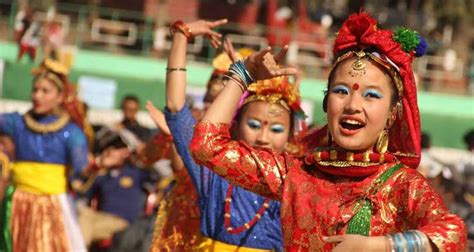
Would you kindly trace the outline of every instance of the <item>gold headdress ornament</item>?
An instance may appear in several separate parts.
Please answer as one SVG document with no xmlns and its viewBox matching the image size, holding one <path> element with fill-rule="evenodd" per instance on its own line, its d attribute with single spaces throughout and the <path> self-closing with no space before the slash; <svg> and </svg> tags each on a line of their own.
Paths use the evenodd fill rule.
<svg viewBox="0 0 474 252">
<path fill-rule="evenodd" d="M 214 69 L 212 73 L 209 81 L 207 85 L 207 91 L 203 101 L 211 102 L 216 96 L 221 89 L 222 81 L 222 79 L 227 72 L 232 62 L 231 58 L 224 52 L 214 58 L 213 65 Z M 242 60 L 252 54 L 254 50 L 247 48 L 242 48 L 235 53 L 238 60 Z M 216 79 L 220 81 L 217 83 L 221 84 L 221 85 L 213 85 L 217 84 L 211 81 Z"/>
<path fill-rule="evenodd" d="M 227 53 L 224 52 L 215 57 L 212 64 L 214 68 L 214 73 L 212 74 L 217 74 L 221 73 L 223 74 L 227 73 L 228 70 L 232 62 L 230 58 L 227 54 Z M 255 51 L 249 48 L 241 48 L 243 49 L 239 49 L 236 53 L 236 56 L 238 60 L 242 60 L 247 57 L 251 55 Z"/>
<path fill-rule="evenodd" d="M 35 76 L 37 78 L 46 78 L 52 81 L 56 86 L 62 90 L 63 90 L 66 79 L 66 77 L 69 73 L 69 70 L 63 65 L 59 62 L 51 59 L 45 59 L 41 64 L 39 67 L 35 68 L 32 69 L 31 74 Z"/>
<path fill-rule="evenodd" d="M 273 104 L 278 104 L 280 105 L 289 111 L 293 111 L 298 118 L 304 118 L 304 113 L 302 109 L 301 109 L 299 92 L 297 88 L 289 82 L 288 78 L 284 76 L 281 76 L 270 79 L 257 81 L 256 83 L 251 84 L 248 88 L 249 96 L 243 101 L 242 106 L 251 102 L 256 101 L 264 101 Z"/>
<path fill-rule="evenodd" d="M 399 70 L 397 66 L 387 57 L 374 52 L 371 53 L 362 50 L 358 51 L 350 51 L 345 53 L 337 58 L 334 67 L 335 67 L 341 62 L 348 58 L 357 57 L 355 61 L 352 63 L 351 68 L 352 68 L 348 73 L 353 77 L 365 74 L 366 70 L 365 71 L 366 63 L 361 60 L 365 58 L 372 59 L 377 65 L 381 66 L 386 69 L 390 76 L 393 80 L 396 86 L 398 92 L 399 100 L 403 95 L 403 85 L 402 81 L 398 72 Z"/>
</svg>

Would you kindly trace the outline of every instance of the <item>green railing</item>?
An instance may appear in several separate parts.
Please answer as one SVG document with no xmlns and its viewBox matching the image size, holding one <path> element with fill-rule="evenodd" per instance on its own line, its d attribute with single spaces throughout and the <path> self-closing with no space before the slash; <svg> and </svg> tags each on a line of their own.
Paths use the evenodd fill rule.
<svg viewBox="0 0 474 252">
<path fill-rule="evenodd" d="M 58 14 L 68 16 L 70 21 L 70 29 L 65 39 L 67 44 L 73 44 L 79 48 L 106 51 L 114 48 L 127 54 L 148 56 L 153 52 L 154 32 L 157 27 L 167 25 L 167 20 L 159 16 L 153 18 L 145 16 L 142 12 L 109 8 L 101 7 L 94 5 L 90 5 L 63 3 L 59 3 L 54 6 Z M 131 46 L 114 46 L 104 43 L 93 43 L 86 38 L 90 38 L 91 20 L 96 17 L 113 21 L 124 21 L 133 23 L 138 27 L 137 40 L 135 44 Z M 226 33 L 233 33 L 240 34 L 250 32 L 256 36 L 264 37 L 266 32 L 271 28 L 257 24 L 244 28 L 236 23 L 229 23 L 216 30 Z M 17 0 L 0 0 L 0 7 L 10 10 L 4 16 L 1 12 L 0 21 L 8 19 L 8 40 L 13 40 L 13 29 L 15 20 L 15 16 L 19 7 Z M 194 56 L 197 61 L 206 62 L 211 62 L 216 54 L 216 50 L 204 39 L 201 52 L 195 54 Z M 38 10 L 34 9 L 38 11 L 46 12 L 48 10 L 42 9 Z M 273 28 L 277 34 L 280 29 Z"/>
<path fill-rule="evenodd" d="M 108 48 L 108 44 L 100 45 L 89 43 L 84 39 L 89 36 L 90 30 L 90 23 L 91 17 L 98 17 L 112 21 L 124 21 L 134 23 L 137 27 L 137 39 L 135 44 L 131 46 L 120 48 L 124 51 L 130 54 L 149 54 L 153 41 L 153 34 L 154 22 L 151 18 L 144 16 L 142 12 L 100 7 L 93 5 L 85 5 L 64 3 L 60 3 L 55 6 L 58 14 L 67 15 L 70 21 L 70 31 L 66 38 L 67 42 L 74 44 L 80 48 L 85 48 L 105 50 Z M 15 20 L 15 16 L 19 7 L 17 1 L 12 2 L 7 0 L 0 0 L 0 5 L 3 9 L 10 8 L 7 18 L 2 12 L 0 18 L 4 20 L 8 18 L 9 35 L 7 39 L 12 41 L 13 37 L 13 29 Z"/>
</svg>

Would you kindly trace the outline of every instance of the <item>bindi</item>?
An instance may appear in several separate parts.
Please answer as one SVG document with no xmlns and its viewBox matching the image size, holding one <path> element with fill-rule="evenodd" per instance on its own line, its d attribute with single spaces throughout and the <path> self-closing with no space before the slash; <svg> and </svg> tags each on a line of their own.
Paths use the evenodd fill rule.
<svg viewBox="0 0 474 252">
<path fill-rule="evenodd" d="M 358 83 L 354 83 L 352 86 L 352 89 L 355 91 L 357 91 L 359 88 L 360 87 Z"/>
</svg>

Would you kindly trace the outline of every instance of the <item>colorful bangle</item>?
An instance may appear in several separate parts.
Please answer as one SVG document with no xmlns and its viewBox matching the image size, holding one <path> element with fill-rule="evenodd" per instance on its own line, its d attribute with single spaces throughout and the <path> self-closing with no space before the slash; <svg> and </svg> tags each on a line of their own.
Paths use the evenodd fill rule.
<svg viewBox="0 0 474 252">
<path fill-rule="evenodd" d="M 252 77 L 248 71 L 245 66 L 244 61 L 240 60 L 231 64 L 231 65 L 229 68 L 229 73 L 232 74 L 236 75 L 242 80 L 245 87 L 246 88 L 251 84 L 255 82 L 255 81 Z"/>
<path fill-rule="evenodd" d="M 392 252 L 396 252 L 395 247 L 396 249 L 396 245 L 394 240 L 392 236 L 393 235 L 388 235 L 385 237 L 387 237 L 389 245 L 389 250 L 387 251 Z"/>
<path fill-rule="evenodd" d="M 193 42 L 194 40 L 194 36 L 191 31 L 191 29 L 181 20 L 179 20 L 175 22 L 170 26 L 170 33 L 172 37 L 176 32 L 180 32 L 186 37 L 188 42 Z"/>
<path fill-rule="evenodd" d="M 224 83 L 225 86 L 229 80 L 233 80 L 232 84 L 233 83 L 235 84 L 241 89 L 242 93 L 244 93 L 246 89 L 245 85 L 240 77 L 240 76 L 231 73 L 227 73 L 229 74 L 224 75 L 226 81 L 222 83 Z"/>
<path fill-rule="evenodd" d="M 429 244 L 426 235 L 419 231 L 415 230 L 411 230 L 401 233 L 392 234 L 386 236 L 389 241 L 390 247 L 389 251 L 392 252 L 406 251 L 409 252 L 422 252 L 426 251 L 426 248 Z"/>
</svg>

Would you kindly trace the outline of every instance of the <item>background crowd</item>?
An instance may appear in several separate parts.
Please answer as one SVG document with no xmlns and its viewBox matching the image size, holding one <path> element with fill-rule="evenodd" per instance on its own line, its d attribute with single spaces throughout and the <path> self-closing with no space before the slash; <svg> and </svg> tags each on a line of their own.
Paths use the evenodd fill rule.
<svg viewBox="0 0 474 252">
<path fill-rule="evenodd" d="M 385 27 L 408 26 L 417 30 L 428 40 L 428 59 L 415 65 L 418 89 L 434 93 L 449 93 L 468 100 L 467 115 L 474 120 L 474 31 L 472 27 L 474 20 L 474 3 L 470 1 L 400 1 L 350 1 L 260 0 L 126 1 L 84 0 L 0 1 L 0 46 L 15 44 L 19 50 L 2 55 L 2 74 L 10 68 L 28 69 L 33 65 L 38 65 L 46 58 L 56 59 L 74 71 L 74 61 L 80 51 L 70 49 L 72 45 L 83 50 L 102 52 L 120 57 L 167 58 L 170 47 L 167 25 L 180 16 L 185 20 L 228 18 L 230 22 L 218 29 L 221 33 L 231 38 L 237 47 L 246 47 L 258 50 L 268 45 L 278 48 L 288 43 L 287 63 L 299 68 L 304 79 L 327 79 L 333 58 L 331 45 L 335 33 L 349 13 L 362 9 L 371 12 Z M 155 222 L 162 198 L 168 194 L 175 184 L 171 138 L 149 118 L 144 105 L 148 97 L 129 87 L 118 93 L 114 108 L 106 110 L 81 103 L 85 114 L 89 114 L 91 124 L 87 133 L 91 159 L 102 165 L 85 179 L 71 180 L 81 233 L 90 251 L 149 251 Z M 436 139 L 427 132 L 422 135 L 422 159 L 418 171 L 430 180 L 433 186 L 442 196 L 451 211 L 459 215 L 465 222 L 468 229 L 468 239 L 474 240 L 474 124 L 472 119 L 469 128 L 457 133 L 464 148 L 445 148 L 450 146 L 435 146 Z M 17 99 L 15 91 L 0 76 L 0 112 L 25 111 L 29 103 Z M 5 160 L 15 161 L 15 143 L 5 134 L 0 131 L 0 164 L 2 169 L 1 196 L 9 183 Z M 209 62 L 218 53 L 204 40 L 197 39 L 188 46 L 189 58 L 198 67 Z M 196 120 L 201 117 L 203 108 L 201 97 L 193 93 L 187 96 L 186 103 Z M 165 101 L 152 101 L 157 107 Z M 321 122 L 315 121 L 309 123 L 315 127 Z"/>
</svg>

